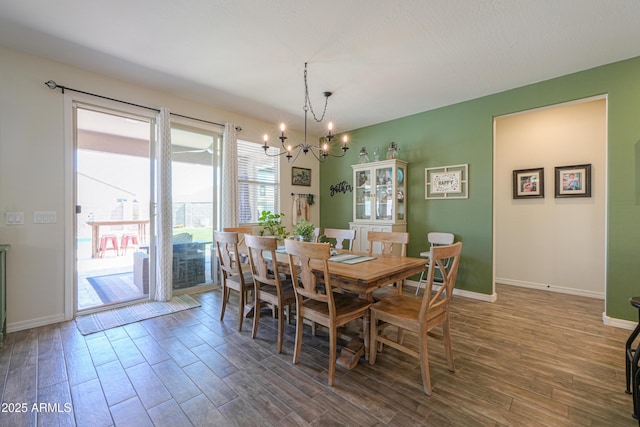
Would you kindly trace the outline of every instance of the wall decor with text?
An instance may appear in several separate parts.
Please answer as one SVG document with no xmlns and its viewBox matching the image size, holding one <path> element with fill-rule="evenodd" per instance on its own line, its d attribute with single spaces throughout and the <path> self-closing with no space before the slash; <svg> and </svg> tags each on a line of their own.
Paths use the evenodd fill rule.
<svg viewBox="0 0 640 427">
<path fill-rule="evenodd" d="M 425 199 L 457 199 L 468 198 L 468 164 L 460 164 L 456 165 L 430 168 L 425 168 Z"/>
</svg>

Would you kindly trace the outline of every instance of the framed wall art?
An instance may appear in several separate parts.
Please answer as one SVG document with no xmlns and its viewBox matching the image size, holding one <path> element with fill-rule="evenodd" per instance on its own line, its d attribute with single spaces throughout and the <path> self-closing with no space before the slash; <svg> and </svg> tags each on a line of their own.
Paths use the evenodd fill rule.
<svg viewBox="0 0 640 427">
<path fill-rule="evenodd" d="M 295 167 L 292 167 L 292 185 L 307 186 L 311 186 L 311 169 Z"/>
<path fill-rule="evenodd" d="M 576 165 L 556 167 L 555 170 L 555 198 L 578 197 L 591 197 L 591 164 L 583 164 L 581 165 Z"/>
<path fill-rule="evenodd" d="M 544 198 L 544 168 L 532 168 L 530 169 L 513 170 L 513 199 L 536 198 Z"/>
<path fill-rule="evenodd" d="M 425 168 L 425 199 L 457 199 L 468 198 L 468 164 L 461 164 L 448 166 L 429 168 Z"/>
</svg>

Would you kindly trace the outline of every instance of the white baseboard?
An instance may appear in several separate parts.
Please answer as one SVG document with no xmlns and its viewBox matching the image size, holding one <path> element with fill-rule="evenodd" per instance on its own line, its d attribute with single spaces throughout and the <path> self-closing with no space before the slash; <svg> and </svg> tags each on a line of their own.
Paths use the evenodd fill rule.
<svg viewBox="0 0 640 427">
<path fill-rule="evenodd" d="M 587 297 L 605 300 L 605 297 L 604 293 L 564 287 L 544 284 L 529 282 L 500 278 L 495 278 L 496 283 L 522 287 L 547 291 L 568 294 Z"/>
<path fill-rule="evenodd" d="M 20 322 L 8 323 L 7 326 L 7 333 L 17 332 L 23 330 L 49 325 L 61 322 L 66 321 L 64 314 L 60 312 L 60 314 L 38 318 Z"/>
<path fill-rule="evenodd" d="M 497 300 L 497 296 L 494 291 L 494 293 L 490 295 L 469 291 L 454 288 L 454 295 L 462 296 L 467 298 L 479 300 L 489 302 L 494 302 Z M 418 284 L 418 281 L 412 280 L 405 280 L 405 285 L 407 285 L 415 288 Z M 434 285 L 434 289 L 438 289 L 441 288 L 437 285 Z"/>
<path fill-rule="evenodd" d="M 621 319 L 608 317 L 604 311 L 602 314 L 603 323 L 606 325 L 619 328 L 625 329 L 632 330 L 636 327 L 638 323 L 634 321 L 630 321 Z"/>
</svg>

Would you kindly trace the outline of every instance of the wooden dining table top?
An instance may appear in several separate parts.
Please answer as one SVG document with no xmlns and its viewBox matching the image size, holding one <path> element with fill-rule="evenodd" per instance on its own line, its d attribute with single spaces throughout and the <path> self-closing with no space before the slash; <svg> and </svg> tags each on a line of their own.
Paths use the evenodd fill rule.
<svg viewBox="0 0 640 427">
<path fill-rule="evenodd" d="M 371 256 L 376 258 L 367 261 L 351 264 L 333 261 L 328 262 L 332 285 L 361 295 L 370 299 L 371 293 L 381 287 L 407 278 L 420 273 L 425 269 L 426 259 L 412 257 L 363 253 L 348 251 L 340 251 L 341 254 L 345 253 L 363 256 Z M 279 263 L 288 269 L 289 258 L 287 253 L 276 252 L 276 256 Z M 322 271 L 322 263 L 312 260 L 312 267 Z"/>
</svg>

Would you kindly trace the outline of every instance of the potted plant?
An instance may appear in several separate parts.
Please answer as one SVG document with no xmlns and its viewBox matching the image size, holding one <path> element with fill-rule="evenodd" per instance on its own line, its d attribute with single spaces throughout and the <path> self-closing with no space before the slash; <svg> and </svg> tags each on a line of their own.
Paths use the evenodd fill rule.
<svg viewBox="0 0 640 427">
<path fill-rule="evenodd" d="M 258 225 L 262 227 L 259 233 L 262 236 L 276 236 L 278 240 L 282 240 L 290 234 L 286 230 L 285 226 L 281 223 L 281 218 L 284 217 L 284 213 L 275 214 L 270 211 L 266 210 L 261 212 L 261 214 L 258 219 Z"/>
<path fill-rule="evenodd" d="M 311 223 L 301 218 L 295 226 L 294 231 L 293 229 L 293 234 L 297 239 L 302 241 L 311 242 L 315 241 L 315 226 Z"/>
</svg>

